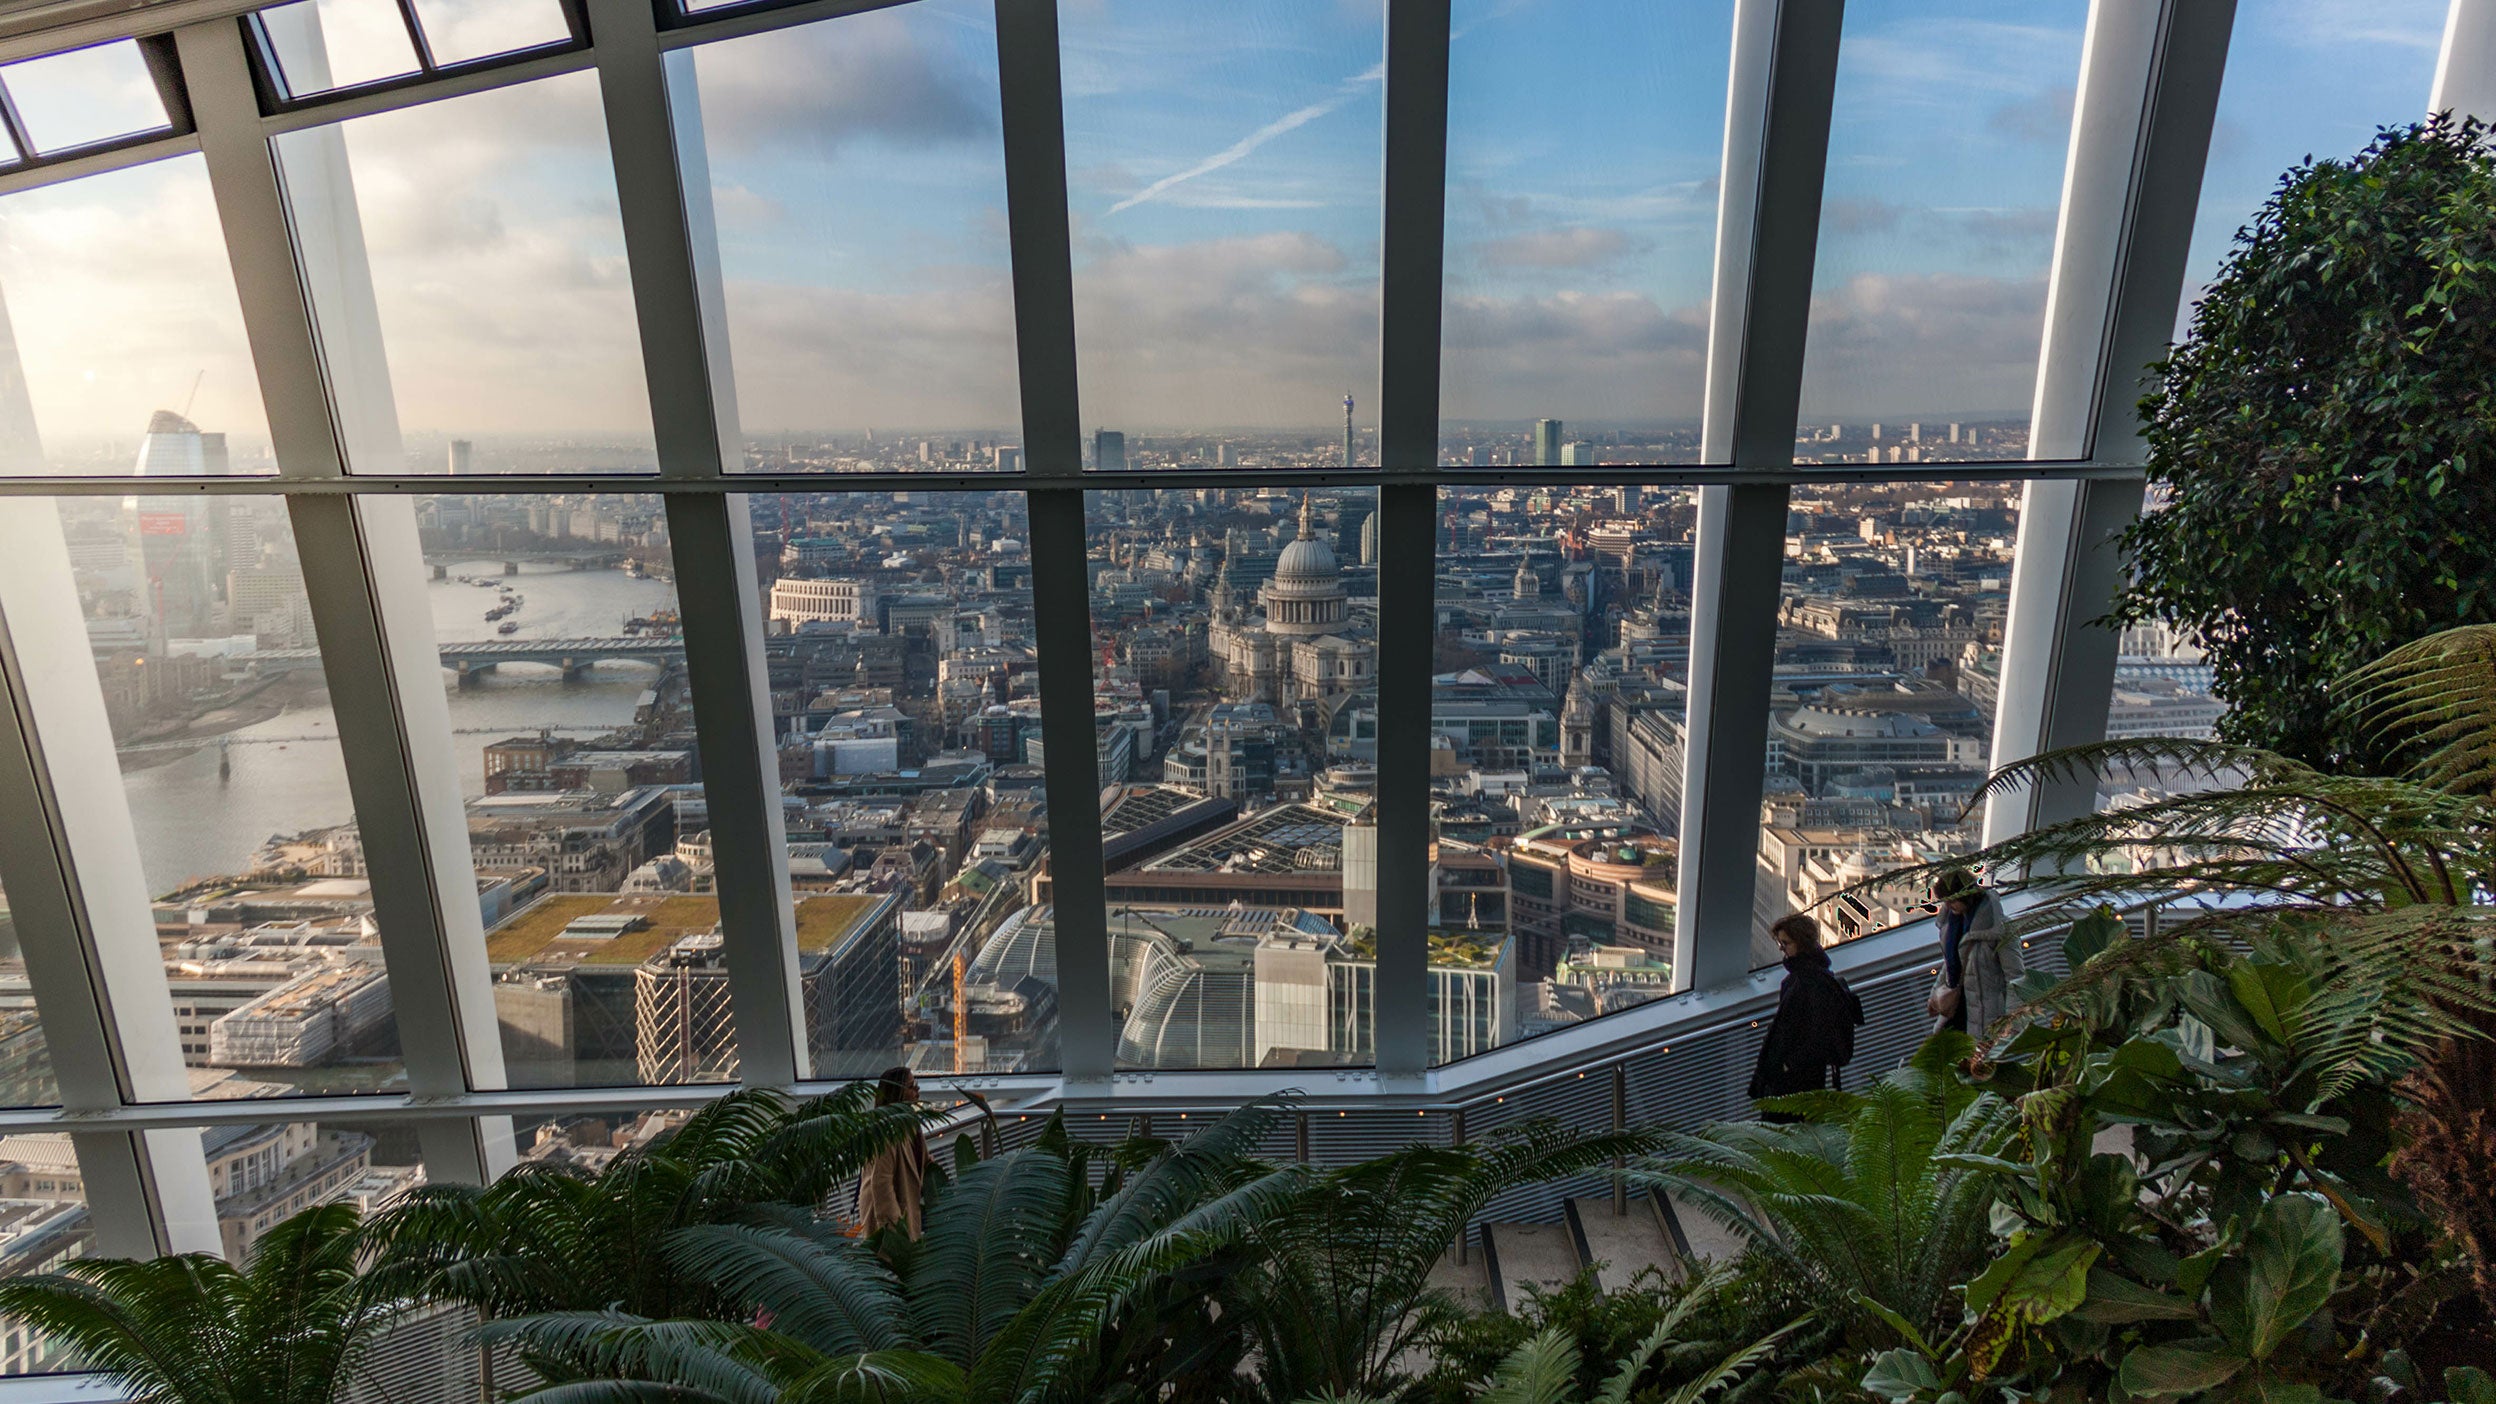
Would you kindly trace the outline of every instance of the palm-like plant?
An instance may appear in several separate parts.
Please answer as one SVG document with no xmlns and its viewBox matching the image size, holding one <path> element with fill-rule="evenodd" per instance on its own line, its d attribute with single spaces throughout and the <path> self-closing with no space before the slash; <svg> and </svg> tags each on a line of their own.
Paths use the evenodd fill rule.
<svg viewBox="0 0 2496 1404">
<path fill-rule="evenodd" d="M 1239 1322 L 1257 1349 L 1257 1388 L 1268 1400 L 1388 1392 L 1399 1384 L 1396 1361 L 1406 1348 L 1455 1309 L 1427 1284 L 1432 1267 L 1494 1198 L 1515 1186 L 1582 1173 L 1654 1148 L 1655 1137 L 1643 1134 L 1582 1137 L 1548 1126 L 1532 1126 L 1507 1140 L 1478 1147 L 1415 1147 L 1311 1176 L 1298 1186 L 1286 1210 L 1245 1224 L 1242 1263 L 1222 1291 L 1224 1320 Z"/>
<path fill-rule="evenodd" d="M 1725 1123 L 1694 1133 L 1668 1135 L 1660 1156 L 1631 1170 L 1632 1179 L 1669 1189 L 1773 1260 L 1863 1344 L 1897 1339 L 1900 1321 L 1923 1331 L 1959 1314 L 1953 1289 L 1987 1260 L 1994 1187 L 1983 1173 L 1951 1163 L 1951 1157 L 1991 1155 L 2005 1144 L 2019 1123 L 2015 1107 L 1968 1087 L 1955 1071 L 1971 1046 L 1964 1035 L 1946 1031 L 1929 1039 L 1910 1061 L 1861 1092 L 1827 1091 L 1771 1099 L 1762 1106 L 1802 1117 L 1795 1124 Z"/>
<path fill-rule="evenodd" d="M 1519 1346 L 1496 1366 L 1490 1379 L 1475 1389 L 1476 1404 L 1575 1404 L 1581 1397 L 1576 1386 L 1583 1364 L 1581 1346 L 1567 1327 L 1554 1325 Z M 1673 1304 L 1646 1337 L 1637 1344 L 1590 1396 L 1583 1396 L 1587 1404 L 1627 1404 L 1657 1358 L 1683 1342 L 1690 1315 L 1722 1291 L 1730 1276 L 1721 1268 L 1696 1283 Z M 1697 1373 L 1668 1392 L 1650 1396 L 1657 1404 L 1696 1404 L 1737 1381 L 1773 1354 L 1784 1339 L 1805 1324 L 1799 1319 L 1711 1361 L 1704 1361 Z M 1307 1396 L 1299 1404 L 1386 1404 L 1382 1396 L 1331 1393 Z"/>
<path fill-rule="evenodd" d="M 214 1255 L 192 1254 L 140 1260 L 90 1259 L 71 1262 L 57 1272 L 0 1282 L 0 1312 L 71 1348 L 85 1363 L 151 1404 L 332 1404 L 353 1378 L 365 1348 L 396 1308 L 357 1273 L 362 1227 L 355 1207 L 333 1203 L 282 1221 L 259 1240 L 240 1270 Z"/>
<path fill-rule="evenodd" d="M 744 1089 L 722 1096 L 652 1143 L 623 1151 L 595 1175 L 547 1164 L 525 1163 L 489 1186 L 428 1186 L 374 1220 L 370 1233 L 380 1252 L 375 1275 L 394 1289 L 468 1303 L 490 1319 L 554 1311 L 598 1311 L 613 1307 L 646 1317 L 708 1314 L 713 1306 L 708 1284 L 688 1279 L 662 1245 L 676 1228 L 736 1220 L 758 1205 L 815 1205 L 878 1152 L 907 1138 L 935 1114 L 914 1106 L 873 1107 L 873 1086 L 858 1084 L 803 1102 L 768 1089 Z"/>
<path fill-rule="evenodd" d="M 931 1186 L 922 1239 L 866 1243 L 794 1206 L 750 1210 L 744 1222 L 693 1224 L 667 1231 L 652 1249 L 719 1311 L 714 1318 L 658 1320 L 619 1310 L 550 1312 L 487 1327 L 487 1339 L 519 1342 L 557 1383 L 528 1397 L 548 1404 L 663 1399 L 689 1404 L 864 1400 L 1002 1404 L 1099 1397 L 1115 1383 L 1155 1398 L 1179 1368 L 1204 1368 L 1191 1356 L 1138 1345 L 1183 1334 L 1137 1319 L 1139 1304 L 1189 1317 L 1201 1335 L 1212 1335 L 1206 1282 L 1189 1301 L 1168 1296 L 1169 1284 L 1239 1240 L 1247 1224 L 1287 1203 L 1300 1176 L 1246 1158 L 1280 1108 L 1270 1101 L 1245 1107 L 1180 1146 L 1145 1141 L 1110 1150 L 1076 1144 L 1055 1124 L 1035 1145 L 964 1166 L 957 1178 Z"/>
</svg>

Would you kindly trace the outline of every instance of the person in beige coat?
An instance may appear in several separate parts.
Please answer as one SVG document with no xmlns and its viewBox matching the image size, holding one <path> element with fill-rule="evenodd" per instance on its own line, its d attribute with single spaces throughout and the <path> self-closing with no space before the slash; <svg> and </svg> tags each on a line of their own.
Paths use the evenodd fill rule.
<svg viewBox="0 0 2496 1404">
<path fill-rule="evenodd" d="M 915 1129 L 909 1139 L 883 1150 L 863 1168 L 859 1182 L 856 1217 L 862 1233 L 870 1236 L 889 1225 L 900 1224 L 914 1241 L 922 1235 L 922 1205 L 927 1172 L 933 1162 L 924 1133 Z M 878 1107 L 919 1102 L 920 1092 L 913 1073 L 905 1066 L 895 1066 L 880 1075 L 875 1102 Z"/>
</svg>

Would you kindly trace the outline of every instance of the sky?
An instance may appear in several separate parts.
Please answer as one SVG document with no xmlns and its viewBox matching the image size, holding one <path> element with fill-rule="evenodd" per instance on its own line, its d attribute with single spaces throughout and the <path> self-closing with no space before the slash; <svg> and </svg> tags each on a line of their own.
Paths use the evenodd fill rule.
<svg viewBox="0 0 2496 1404">
<path fill-rule="evenodd" d="M 1061 26 L 1083 424 L 1140 431 L 1337 425 L 1346 392 L 1363 426 L 1375 425 L 1383 40 L 1379 0 L 1063 0 Z M 923 1 L 699 48 L 670 61 L 678 101 L 701 115 L 742 421 L 755 432 L 944 429 L 1013 433 L 1018 419 L 992 10 L 984 0 Z M 1456 0 L 1451 62 L 1444 410 L 1450 421 L 1681 419 L 1698 407 L 1732 0 Z M 2083 0 L 1862 0 L 1847 13 L 1807 358 L 1803 420 L 2025 416 L 2085 8 Z M 573 434 L 646 445 L 649 413 L 595 80 L 578 74 L 351 121 L 315 140 L 344 148 L 372 265 L 393 401 L 409 433 Z M 0 284 L 46 443 L 134 437 L 152 409 L 180 406 L 198 377 L 195 418 L 247 440 L 262 431 L 227 263 L 196 156 L 0 197 Z M 2422 113 L 2443 18 L 2442 0 L 2242 0 L 2188 278 L 2187 299 L 2284 168 L 2306 155 L 2353 154 L 2377 127 Z M 118 112 L 132 95 L 99 78 L 88 101 Z"/>
</svg>

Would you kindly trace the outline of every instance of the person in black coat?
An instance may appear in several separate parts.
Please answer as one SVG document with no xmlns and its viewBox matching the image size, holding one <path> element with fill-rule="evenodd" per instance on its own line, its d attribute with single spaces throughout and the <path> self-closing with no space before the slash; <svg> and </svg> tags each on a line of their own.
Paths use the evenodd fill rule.
<svg viewBox="0 0 2496 1404">
<path fill-rule="evenodd" d="M 1860 1002 L 1851 990 L 1832 973 L 1818 923 L 1808 915 L 1792 914 L 1782 918 L 1770 928 L 1788 973 L 1780 989 L 1778 1007 L 1763 1044 L 1747 1094 L 1756 1099 L 1835 1087 L 1837 1071 L 1852 1059 L 1855 1028 L 1864 1021 Z M 1770 1112 L 1764 1119 L 1787 1122 L 1792 1117 Z"/>
</svg>

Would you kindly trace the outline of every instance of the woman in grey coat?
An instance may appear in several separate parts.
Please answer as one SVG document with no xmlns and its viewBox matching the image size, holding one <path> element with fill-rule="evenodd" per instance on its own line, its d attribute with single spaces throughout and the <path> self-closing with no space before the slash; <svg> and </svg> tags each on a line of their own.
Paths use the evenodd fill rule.
<svg viewBox="0 0 2496 1404">
<path fill-rule="evenodd" d="M 2018 946 L 2003 931 L 1998 902 L 1966 868 L 1952 868 L 1938 875 L 1932 891 L 1938 905 L 1936 921 L 1943 944 L 1944 967 L 1928 1002 L 1928 1010 L 1935 1018 L 1935 1029 L 1959 1028 L 1981 1038 L 1986 1030 L 2016 1007 L 2010 984 L 2025 972 Z"/>
</svg>

